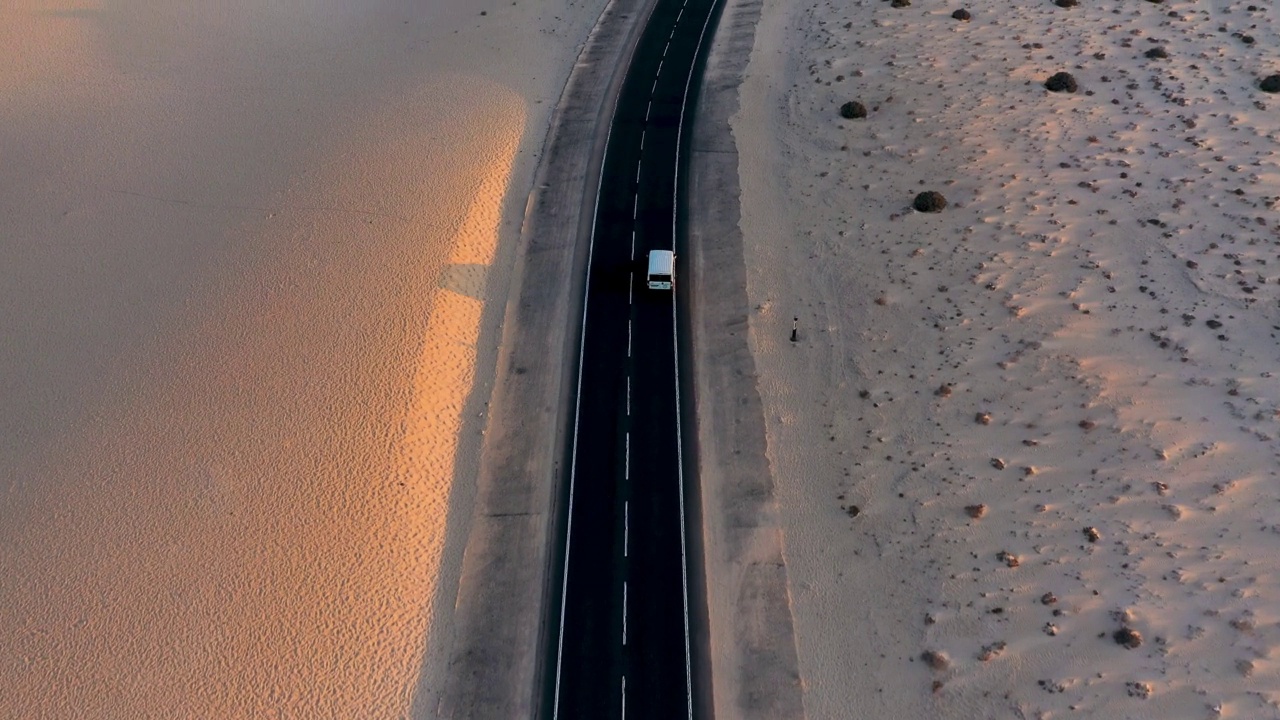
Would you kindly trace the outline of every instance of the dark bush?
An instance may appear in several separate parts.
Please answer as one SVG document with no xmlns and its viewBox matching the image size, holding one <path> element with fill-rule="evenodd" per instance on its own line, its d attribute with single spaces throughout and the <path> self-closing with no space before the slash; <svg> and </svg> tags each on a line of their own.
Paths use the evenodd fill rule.
<svg viewBox="0 0 1280 720">
<path fill-rule="evenodd" d="M 1129 649 L 1134 649 L 1140 646 L 1143 641 L 1141 634 L 1136 630 L 1127 627 L 1123 627 L 1113 633 L 1113 638 L 1115 642 Z"/>
<path fill-rule="evenodd" d="M 1073 93 L 1078 90 L 1078 85 L 1072 74 L 1065 72 L 1058 72 L 1049 78 L 1043 85 L 1050 91 L 1055 92 L 1068 92 Z"/>
<path fill-rule="evenodd" d="M 1260 81 L 1260 90 L 1270 93 L 1275 93 L 1280 92 L 1280 74 L 1273 74 Z"/>
<path fill-rule="evenodd" d="M 1147 59 L 1167 59 L 1169 56 L 1166 50 L 1162 47 L 1155 47 L 1148 50 L 1144 54 Z"/>
<path fill-rule="evenodd" d="M 1078 6 L 1078 0 L 1055 0 L 1055 5 L 1062 8 L 1066 8 Z"/>
<path fill-rule="evenodd" d="M 892 0 L 891 6 L 895 8 L 901 8 L 910 6 L 910 0 Z"/>
<path fill-rule="evenodd" d="M 964 21 L 968 21 L 972 18 L 970 12 L 965 9 L 958 9 L 952 13 L 952 18 L 958 20 Z"/>
<path fill-rule="evenodd" d="M 855 101 L 850 101 L 843 104 L 840 108 L 840 116 L 846 119 L 859 119 L 868 117 L 866 108 L 862 103 Z"/>
<path fill-rule="evenodd" d="M 927 212 L 932 213 L 941 211 L 947 206 L 947 202 L 943 195 L 935 191 L 927 191 L 918 194 L 913 201 L 913 208 L 920 212 Z"/>
</svg>

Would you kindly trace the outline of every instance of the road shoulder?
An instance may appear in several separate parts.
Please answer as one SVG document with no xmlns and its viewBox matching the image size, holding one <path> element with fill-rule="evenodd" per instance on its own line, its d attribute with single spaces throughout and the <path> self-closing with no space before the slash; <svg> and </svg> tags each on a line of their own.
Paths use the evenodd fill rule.
<svg viewBox="0 0 1280 720">
<path fill-rule="evenodd" d="M 740 217 L 738 152 L 729 121 L 739 108 L 739 89 L 752 49 L 762 0 L 728 0 L 708 58 L 693 131 L 689 201 L 689 256 L 693 280 L 692 317 L 698 447 L 714 699 L 718 716 L 741 718 L 803 718 L 804 713 L 786 567 L 783 560 L 781 529 L 777 521 L 774 483 L 766 453 L 765 425 L 754 360 L 748 342 L 748 303 Z"/>
</svg>

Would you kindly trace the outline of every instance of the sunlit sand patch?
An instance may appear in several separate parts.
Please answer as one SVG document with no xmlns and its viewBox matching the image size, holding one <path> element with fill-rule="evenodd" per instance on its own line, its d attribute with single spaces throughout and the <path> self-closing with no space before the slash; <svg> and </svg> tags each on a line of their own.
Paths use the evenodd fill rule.
<svg viewBox="0 0 1280 720">
<path fill-rule="evenodd" d="M 74 428 L 34 474 L 24 514 L 0 524 L 0 629 L 1 715 L 75 717 L 395 717 L 405 715 L 422 661 L 447 521 L 463 409 L 474 381 L 486 267 L 495 257 L 501 208 L 525 120 L 524 100 L 505 88 L 477 78 L 453 77 L 364 118 L 317 157 L 318 171 L 291 186 L 274 216 L 247 230 L 261 249 L 243 276 L 229 277 L 141 367 L 122 368 L 84 426 Z"/>
</svg>

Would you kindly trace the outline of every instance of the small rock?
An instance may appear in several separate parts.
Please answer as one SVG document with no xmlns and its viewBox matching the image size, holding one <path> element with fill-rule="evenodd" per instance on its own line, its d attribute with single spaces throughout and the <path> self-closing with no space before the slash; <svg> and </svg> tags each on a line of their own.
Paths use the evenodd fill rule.
<svg viewBox="0 0 1280 720">
<path fill-rule="evenodd" d="M 977 504 L 975 505 L 969 505 L 964 508 L 967 515 L 974 519 L 981 519 L 986 513 L 988 507 L 984 504 Z"/>
<path fill-rule="evenodd" d="M 978 412 L 975 416 L 975 422 L 982 425 L 990 425 L 992 420 L 991 414 L 987 412 Z"/>
<path fill-rule="evenodd" d="M 1270 93 L 1280 93 L 1280 74 L 1273 74 L 1261 80 L 1259 86 L 1262 91 Z"/>
<path fill-rule="evenodd" d="M 1058 600 L 1057 596 L 1050 592 L 1045 592 L 1040 598 L 1040 602 L 1045 605 L 1050 605 L 1055 604 Z"/>
<path fill-rule="evenodd" d="M 1236 670 L 1244 677 L 1249 677 L 1253 675 L 1255 669 L 1255 665 L 1252 661 L 1245 659 L 1241 659 L 1236 662 Z"/>
<path fill-rule="evenodd" d="M 957 10 L 952 13 L 951 18 L 962 21 L 967 21 L 971 20 L 971 15 L 969 11 L 963 8 Z"/>
<path fill-rule="evenodd" d="M 910 0 L 892 0 L 891 6 L 895 8 L 901 8 L 910 6 Z"/>
<path fill-rule="evenodd" d="M 1008 568 L 1017 568 L 1020 564 L 1019 558 L 1013 554 L 1002 550 L 997 555 L 997 559 L 1005 564 Z"/>
<path fill-rule="evenodd" d="M 1169 56 L 1167 51 L 1162 47 L 1157 46 L 1148 50 L 1144 53 L 1145 57 L 1149 59 L 1167 59 Z"/>
<path fill-rule="evenodd" d="M 855 505 L 850 505 L 846 510 L 846 511 L 850 518 L 857 517 L 860 513 L 860 508 Z"/>
<path fill-rule="evenodd" d="M 945 653 L 941 651 L 927 650 L 920 655 L 921 659 L 932 669 L 936 671 L 944 671 L 949 667 L 950 663 Z"/>
<path fill-rule="evenodd" d="M 1086 420 L 1081 420 L 1078 424 L 1079 427 L 1087 432 L 1092 430 L 1096 427 L 1096 423 L 1092 420 L 1084 419 Z"/>
<path fill-rule="evenodd" d="M 953 387 L 949 384 L 943 384 L 935 391 L 935 395 L 939 397 L 950 397 L 953 392 Z"/>
<path fill-rule="evenodd" d="M 1083 529 L 1083 532 L 1090 543 L 1096 543 L 1100 538 L 1100 532 L 1094 527 L 1090 526 Z"/>
<path fill-rule="evenodd" d="M 1055 0 L 1055 5 L 1061 8 L 1066 8 L 1075 7 L 1079 4 L 1078 0 Z"/>
<path fill-rule="evenodd" d="M 1052 636 L 1056 636 L 1058 633 L 1058 627 L 1052 623 L 1046 622 L 1043 628 L 1043 632 L 1047 635 Z"/>
<path fill-rule="evenodd" d="M 1006 462 L 999 458 L 992 458 L 990 462 L 991 466 L 998 470 L 1002 470 L 1006 468 Z"/>
</svg>

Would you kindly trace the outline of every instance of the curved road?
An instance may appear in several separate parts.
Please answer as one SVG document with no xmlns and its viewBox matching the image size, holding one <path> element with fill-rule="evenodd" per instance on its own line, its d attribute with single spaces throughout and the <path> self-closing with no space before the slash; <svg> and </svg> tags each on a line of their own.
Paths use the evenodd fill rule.
<svg viewBox="0 0 1280 720">
<path fill-rule="evenodd" d="M 686 163 L 688 135 L 681 126 L 690 124 L 702 54 L 714 25 L 719 0 L 659 0 L 640 40 L 619 97 L 605 153 L 590 248 L 576 407 L 568 456 L 570 477 L 562 508 L 567 515 L 559 567 L 560 595 L 550 605 L 552 631 L 544 715 L 555 718 L 709 718 L 709 692 L 694 686 L 705 674 L 705 609 L 700 560 L 693 556 L 701 547 L 685 533 L 696 486 L 684 469 L 694 467 L 682 437 L 678 343 L 677 295 L 681 294 L 681 261 L 677 260 L 676 293 L 646 290 L 643 265 L 649 249 L 681 249 L 677 176 Z"/>
</svg>

